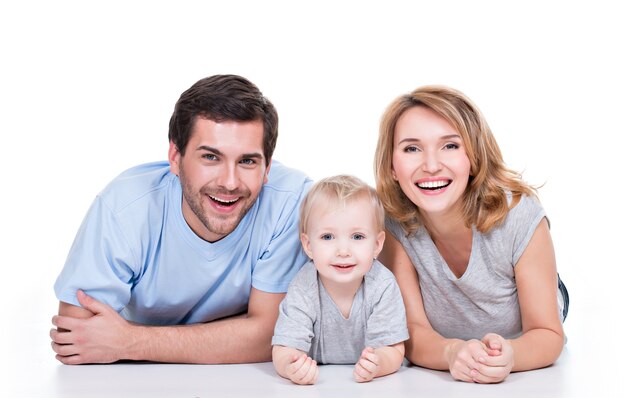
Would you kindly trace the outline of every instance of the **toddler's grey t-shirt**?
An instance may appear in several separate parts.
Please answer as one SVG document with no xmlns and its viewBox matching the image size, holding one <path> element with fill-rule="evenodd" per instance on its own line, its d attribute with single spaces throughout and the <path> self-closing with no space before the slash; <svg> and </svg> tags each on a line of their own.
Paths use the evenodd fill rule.
<svg viewBox="0 0 626 398">
<path fill-rule="evenodd" d="M 379 262 L 375 260 L 355 296 L 349 317 L 345 318 L 327 293 L 319 279 L 313 261 L 305 264 L 290 285 L 285 299 L 281 302 L 272 344 L 292 347 L 304 352 L 319 363 L 326 364 L 353 364 L 357 362 L 363 349 L 368 346 L 375 348 L 392 345 L 408 339 L 405 310 L 399 288 L 393 274 Z"/>
</svg>

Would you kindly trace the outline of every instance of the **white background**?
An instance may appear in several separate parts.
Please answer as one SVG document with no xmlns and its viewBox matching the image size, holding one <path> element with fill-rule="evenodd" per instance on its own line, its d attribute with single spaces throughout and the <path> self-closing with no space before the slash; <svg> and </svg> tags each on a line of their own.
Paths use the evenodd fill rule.
<svg viewBox="0 0 626 398">
<path fill-rule="evenodd" d="M 424 84 L 446 84 L 461 90 L 476 102 L 490 123 L 509 166 L 523 172 L 527 181 L 540 186 L 540 198 L 551 220 L 559 270 L 569 288 L 572 301 L 571 314 L 566 324 L 572 360 L 590 363 L 577 377 L 610 384 L 618 374 L 615 368 L 623 364 L 622 333 L 624 264 L 623 201 L 626 67 L 624 57 L 625 13 L 617 8 L 618 2 L 594 1 L 343 1 L 263 1 L 53 1 L 1 2 L 0 13 L 0 130 L 2 137 L 0 213 L 1 315 L 0 339 L 9 382 L 1 386 L 18 392 L 31 381 L 23 370 L 32 362 L 55 366 L 47 335 L 57 304 L 52 287 L 85 212 L 99 189 L 126 168 L 149 161 L 166 159 L 168 121 L 179 94 L 200 78 L 219 73 L 236 73 L 251 79 L 277 107 L 281 119 L 276 159 L 306 172 L 315 179 L 338 173 L 352 173 L 373 184 L 372 162 L 379 119 L 387 104 L 397 96 Z"/>
</svg>

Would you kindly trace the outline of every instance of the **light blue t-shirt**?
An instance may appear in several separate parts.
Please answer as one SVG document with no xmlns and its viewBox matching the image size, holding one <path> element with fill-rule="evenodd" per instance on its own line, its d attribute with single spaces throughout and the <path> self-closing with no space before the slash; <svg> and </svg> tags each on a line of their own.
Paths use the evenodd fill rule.
<svg viewBox="0 0 626 398">
<path fill-rule="evenodd" d="M 190 228 L 183 217 L 181 184 L 177 176 L 171 172 L 168 162 L 158 162 L 138 166 L 124 172 L 110 183 L 96 198 L 82 224 L 71 248 L 65 265 L 54 286 L 57 299 L 77 306 L 76 291 L 80 289 L 117 310 L 126 319 L 145 324 L 156 325 L 186 324 L 206 322 L 246 311 L 251 287 L 270 293 L 285 293 L 290 281 L 307 259 L 300 245 L 298 230 L 298 207 L 312 181 L 302 173 L 273 161 L 268 182 L 263 186 L 256 202 L 233 232 L 217 242 L 210 243 L 197 236 Z"/>
</svg>

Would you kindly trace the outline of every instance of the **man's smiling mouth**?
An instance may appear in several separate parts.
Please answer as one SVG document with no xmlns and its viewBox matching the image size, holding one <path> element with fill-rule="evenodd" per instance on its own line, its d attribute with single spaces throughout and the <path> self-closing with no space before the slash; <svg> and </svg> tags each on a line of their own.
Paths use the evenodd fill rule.
<svg viewBox="0 0 626 398">
<path fill-rule="evenodd" d="M 240 198 L 236 198 L 231 200 L 225 200 L 214 196 L 208 195 L 211 200 L 222 206 L 232 206 L 239 201 Z"/>
</svg>

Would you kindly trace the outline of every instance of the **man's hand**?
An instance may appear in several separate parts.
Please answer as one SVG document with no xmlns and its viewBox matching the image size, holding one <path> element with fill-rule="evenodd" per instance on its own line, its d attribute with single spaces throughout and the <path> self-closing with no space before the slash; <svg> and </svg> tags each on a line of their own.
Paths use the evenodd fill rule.
<svg viewBox="0 0 626 398">
<path fill-rule="evenodd" d="M 57 353 L 56 359 L 65 364 L 105 363 L 109 363 L 124 359 L 131 359 L 127 353 L 134 341 L 133 332 L 133 325 L 124 319 L 111 307 L 96 300 L 79 290 L 76 297 L 83 308 L 91 312 L 93 316 L 83 319 L 60 315 L 52 317 L 52 323 L 58 329 L 51 329 L 50 334 L 52 341 L 52 349 Z"/>
</svg>

